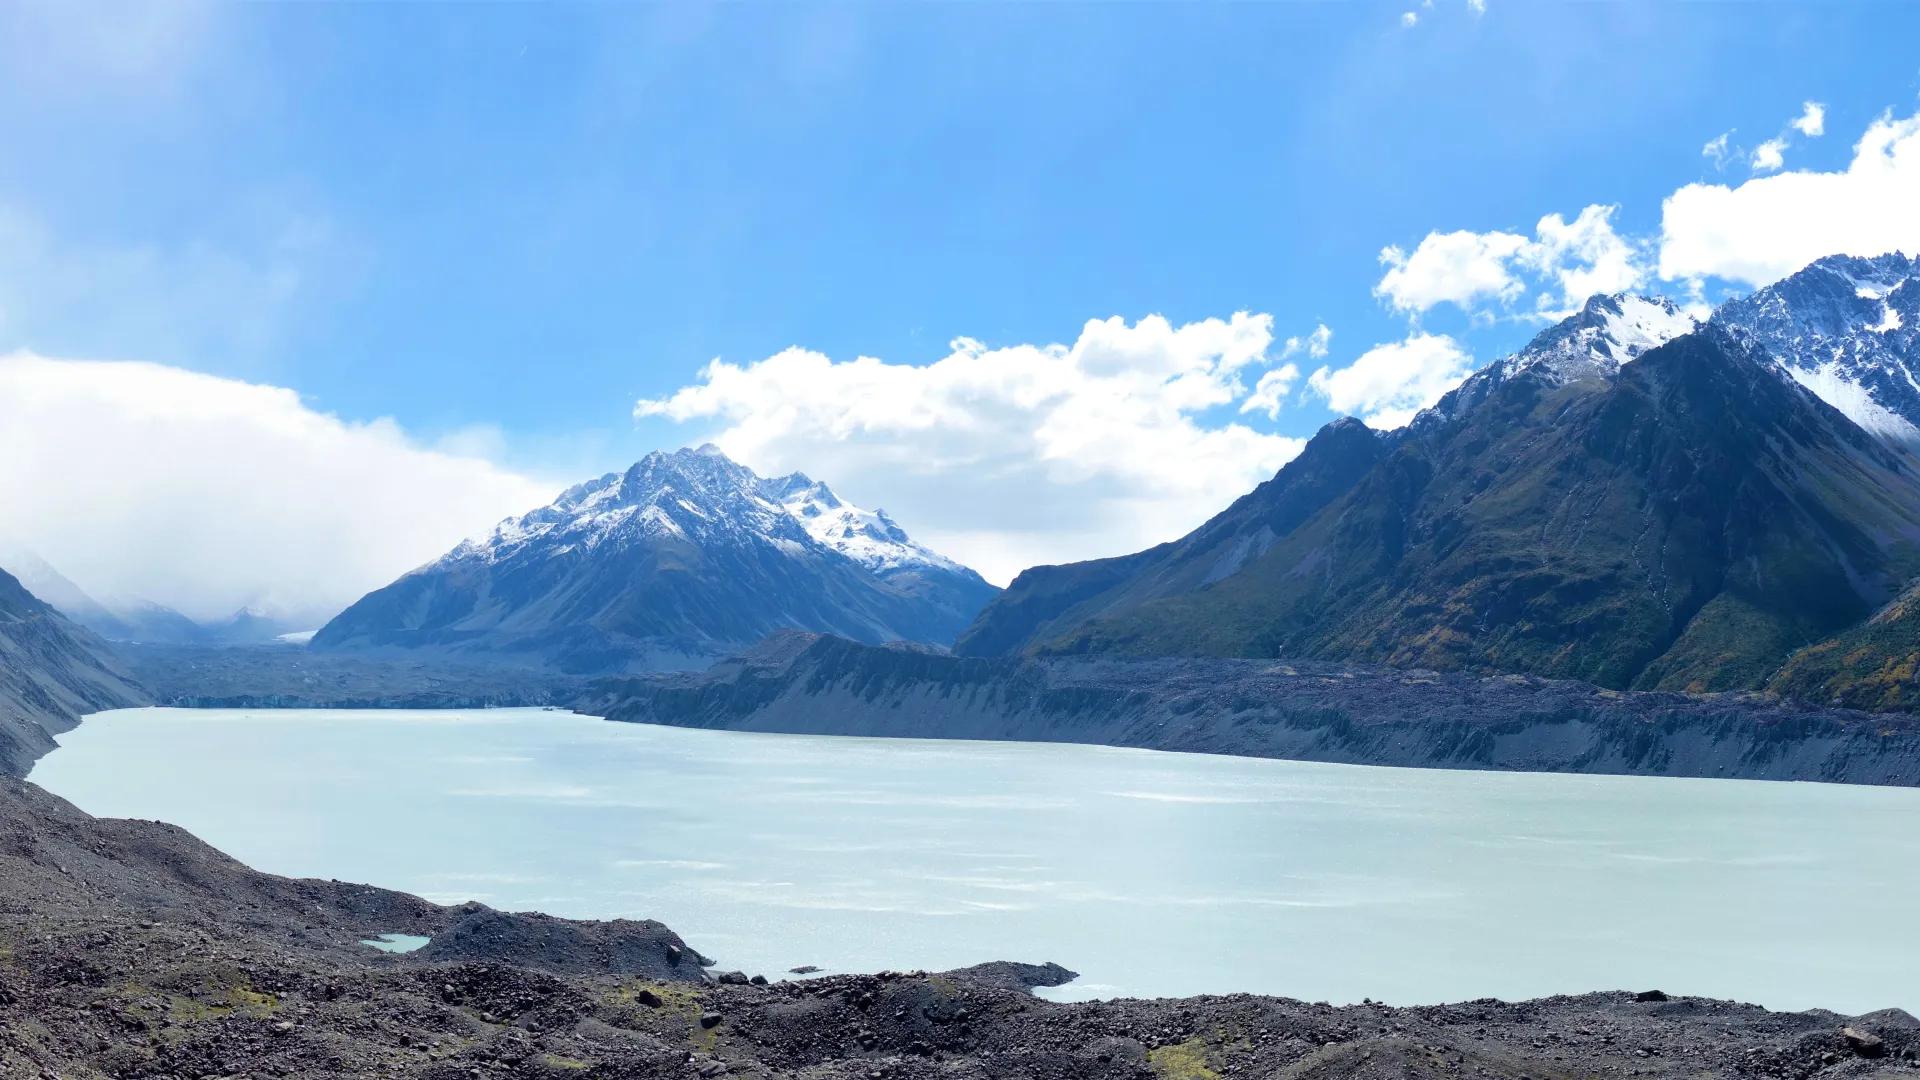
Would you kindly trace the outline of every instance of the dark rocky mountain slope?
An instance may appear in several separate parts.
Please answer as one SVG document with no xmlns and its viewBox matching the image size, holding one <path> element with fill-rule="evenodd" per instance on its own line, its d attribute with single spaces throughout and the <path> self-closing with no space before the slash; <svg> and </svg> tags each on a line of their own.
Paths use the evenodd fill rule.
<svg viewBox="0 0 1920 1080">
<path fill-rule="evenodd" d="M 1128 556 L 1073 564 L 1028 568 L 986 608 L 955 644 L 955 653 L 980 656 L 1012 654 L 1066 633 L 1092 619 L 1123 614 L 1151 600 L 1189 593 L 1235 574 L 1329 502 L 1346 492 L 1385 455 L 1393 440 L 1350 418 L 1327 425 L 1277 474 L 1183 539 Z"/>
<path fill-rule="evenodd" d="M 0 569 L 0 772 L 18 770 L 53 746 L 52 735 L 70 729 L 83 713 L 149 703 L 145 693 L 129 676 L 106 644 L 28 592 L 12 575 Z"/>
<path fill-rule="evenodd" d="M 1354 764 L 1920 785 L 1920 720 L 1801 705 L 1754 692 L 1691 695 L 1660 692 L 1620 693 L 1577 682 L 1510 675 L 1488 677 L 1315 662 L 1196 658 L 965 658 L 902 646 L 875 647 L 814 635 L 790 634 L 705 672 L 606 679 L 582 691 L 572 708 L 617 720 L 733 730 L 804 734 L 1071 742 Z"/>
<path fill-rule="evenodd" d="M 360 600 L 323 627 L 311 642 L 316 649 L 404 649 L 511 658 L 572 672 L 699 667 L 780 629 L 814 629 L 872 643 L 900 639 L 948 645 L 994 592 L 978 575 L 912 542 L 883 513 L 859 511 L 802 475 L 765 481 L 710 447 L 649 455 L 629 470 L 573 487 L 552 504 L 516 519 Z"/>
<path fill-rule="evenodd" d="M 1520 376 L 1541 390 L 1610 379 L 1621 365 L 1699 325 L 1668 301 L 1625 295 L 1595 297 L 1577 314 L 1542 332 L 1522 351 L 1475 374 L 1433 408 L 1422 412 L 1408 429 L 1375 434 L 1350 417 L 1327 426 L 1272 479 L 1181 540 L 1130 556 L 1027 571 L 987 608 L 955 647 L 967 655 L 1001 655 L 1042 647 L 1073 634 L 1093 619 L 1119 617 L 1144 603 L 1200 591 L 1236 573 L 1331 502 L 1350 491 L 1404 439 L 1430 433 L 1478 407 L 1497 387 Z"/>
<path fill-rule="evenodd" d="M 1647 352 L 1608 379 L 1553 385 L 1523 371 L 1498 383 L 1474 407 L 1415 432 L 1357 486 L 1240 573 L 1197 593 L 1156 602 L 1122 617 L 1094 621 L 1052 644 L 1053 651 L 1307 657 L 1445 669 L 1472 668 L 1579 678 L 1610 687 L 1710 690 L 1758 686 L 1796 649 L 1861 621 L 1890 599 L 1920 566 L 1920 466 L 1910 454 L 1875 438 L 1796 383 L 1780 377 L 1769 356 L 1712 326 Z"/>
<path fill-rule="evenodd" d="M 35 596 L 60 611 L 65 617 L 103 638 L 117 642 L 165 643 L 169 644 L 212 643 L 213 636 L 209 629 L 168 607 L 139 599 L 109 606 L 86 592 L 43 558 L 31 551 L 9 546 L 0 557 L 0 562 Z"/>
<path fill-rule="evenodd" d="M 1919 397 L 1920 263 L 1895 255 L 1825 258 L 1783 281 L 1722 306 L 1706 329 L 1667 300 L 1601 295 L 1511 357 L 1488 366 L 1399 431 L 1376 437 L 1377 459 L 1291 508 L 1305 511 L 1246 541 L 1245 508 L 1290 485 L 1296 466 L 1325 474 L 1324 462 L 1304 454 L 1266 485 L 1184 540 L 1130 556 L 1028 572 L 983 612 L 956 647 L 969 655 L 1064 654 L 1276 656 L 1574 677 L 1608 686 L 1700 690 L 1760 686 L 1873 708 L 1920 702 L 1907 624 L 1915 604 L 1887 605 L 1920 570 Z"/>
<path fill-rule="evenodd" d="M 1768 689 L 1805 700 L 1859 709 L 1920 712 L 1920 585 L 1914 586 L 1867 621 L 1795 653 L 1769 681 Z"/>
</svg>

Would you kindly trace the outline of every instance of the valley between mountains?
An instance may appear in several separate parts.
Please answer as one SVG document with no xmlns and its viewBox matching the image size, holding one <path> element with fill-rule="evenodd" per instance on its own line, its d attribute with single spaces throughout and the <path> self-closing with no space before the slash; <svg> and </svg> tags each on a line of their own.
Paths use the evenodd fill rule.
<svg viewBox="0 0 1920 1080">
<path fill-rule="evenodd" d="M 474 658 L 583 676 L 699 669 L 786 630 L 831 634 L 868 645 L 908 641 L 975 657 L 1203 657 L 1303 660 L 1403 669 L 1574 679 L 1612 690 L 1764 691 L 1823 705 L 1898 711 L 1914 700 L 1909 588 L 1920 578 L 1920 272 L 1909 257 L 1831 257 L 1699 320 L 1663 298 L 1599 295 L 1513 356 L 1488 366 L 1400 430 L 1373 431 L 1351 418 L 1329 425 L 1271 479 L 1183 538 L 1133 555 L 1025 571 L 1003 592 L 916 541 L 884 512 L 855 508 L 804 474 L 764 480 L 711 447 L 651 455 L 628 471 L 585 483 L 360 600 L 313 635 L 313 650 L 336 656 Z"/>
<path fill-rule="evenodd" d="M 227 637 L 145 632 L 126 605 L 92 604 L 43 559 L 22 571 L 57 597 L 0 579 L 0 953 L 0 1075 L 25 1077 L 408 1076 L 1184 1077 L 1911 1076 L 1920 1061 L 1920 1023 L 1896 1009 L 1850 1018 L 1640 992 L 1409 1008 L 1316 1005 L 1256 996 L 1053 1004 L 1026 991 L 1072 976 L 1059 966 L 992 964 L 964 971 L 783 980 L 778 973 L 721 973 L 691 944 L 653 921 L 580 922 L 434 903 L 372 887 L 260 875 L 162 823 L 96 820 L 20 778 L 85 714 L 139 704 L 393 707 L 556 705 L 615 720 L 749 731 L 1071 742 L 1364 764 L 1920 785 L 1920 343 L 1920 268 L 1906 256 L 1828 258 L 1699 320 L 1663 298 L 1600 295 L 1393 432 L 1338 420 L 1273 477 L 1182 539 L 1118 558 L 1026 570 L 1003 591 L 809 476 L 760 477 L 712 447 L 666 452 L 580 485 L 360 599 L 311 635 L 248 624 Z M 390 957 L 359 942 L 401 932 L 432 939 L 419 953 Z"/>
<path fill-rule="evenodd" d="M 763 479 L 710 446 L 661 454 L 576 488 L 365 597 L 319 630 L 309 648 L 218 650 L 144 643 L 120 650 L 161 701 L 208 705 L 561 704 L 616 718 L 754 730 L 1078 741 L 1375 764 L 1915 783 L 1916 589 L 1920 589 L 1920 337 L 1920 267 L 1897 253 L 1873 259 L 1834 256 L 1699 320 L 1663 298 L 1600 295 L 1393 432 L 1349 419 L 1330 424 L 1272 478 L 1181 539 L 1129 556 L 1026 570 L 1004 591 L 914 540 L 889 515 L 852 506 L 809 476 Z"/>
</svg>

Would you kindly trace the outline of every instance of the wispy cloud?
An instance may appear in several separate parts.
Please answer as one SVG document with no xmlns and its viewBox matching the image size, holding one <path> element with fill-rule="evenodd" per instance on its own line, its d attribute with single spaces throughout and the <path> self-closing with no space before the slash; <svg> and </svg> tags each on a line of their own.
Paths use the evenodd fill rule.
<svg viewBox="0 0 1920 1080">
<path fill-rule="evenodd" d="M 356 245 L 342 235 L 325 216 L 282 208 L 247 207 L 232 231 L 243 239 L 227 246 L 207 241 L 88 244 L 64 240 L 38 217 L 18 207 L 0 204 L 0 349 L 30 349 L 66 355 L 145 359 L 202 366 L 252 367 L 274 351 L 306 305 L 354 280 L 361 257 Z"/>
<path fill-rule="evenodd" d="M 1732 130 L 1722 133 L 1707 141 L 1702 148 L 1701 155 L 1713 163 L 1716 170 L 1724 170 L 1730 155 L 1735 152 L 1730 148 L 1730 140 L 1733 134 Z"/>
</svg>

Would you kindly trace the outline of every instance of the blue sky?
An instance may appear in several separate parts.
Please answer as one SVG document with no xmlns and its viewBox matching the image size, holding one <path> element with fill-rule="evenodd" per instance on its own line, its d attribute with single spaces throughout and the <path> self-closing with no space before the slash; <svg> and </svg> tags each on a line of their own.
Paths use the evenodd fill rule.
<svg viewBox="0 0 1920 1080">
<path fill-rule="evenodd" d="M 356 426 L 389 417 L 411 445 L 470 456 L 545 484 L 624 465 L 644 452 L 758 424 L 736 400 L 683 420 L 633 414 L 635 402 L 697 387 L 709 359 L 749 365 L 788 348 L 930 365 L 960 336 L 994 347 L 1075 342 L 1088 320 L 1164 315 L 1173 327 L 1244 311 L 1272 317 L 1268 356 L 1231 375 L 1247 385 L 1281 361 L 1285 338 L 1331 329 L 1324 357 L 1297 350 L 1298 375 L 1271 416 L 1233 399 L 1187 412 L 1193 424 L 1297 441 L 1335 415 L 1335 398 L 1308 390 L 1313 369 L 1347 366 L 1376 345 L 1441 334 L 1476 365 L 1513 349 L 1540 326 L 1537 292 L 1409 308 L 1379 294 L 1384 246 L 1413 251 L 1435 230 L 1534 236 L 1540 217 L 1611 206 L 1611 232 L 1648 245 L 1662 230 L 1662 199 L 1695 180 L 1734 187 L 1752 179 L 1751 152 L 1814 102 L 1824 105 L 1823 135 L 1789 134 L 1784 170 L 1840 171 L 1875 118 L 1914 116 L 1920 83 L 1920 8 L 1910 4 L 1578 4 L 1404 0 L 1401 4 L 532 6 L 332 5 L 143 8 L 134 19 L 32 6 L 0 14 L 0 264 L 0 348 L 59 358 L 137 360 L 296 391 L 305 407 Z M 923 445 L 896 439 L 869 456 L 887 468 L 797 461 L 807 446 L 762 429 L 722 441 L 765 467 L 808 467 L 861 501 L 911 509 L 905 521 L 1004 573 L 1027 559 L 1103 554 L 1186 527 L 1242 474 L 1169 502 L 1166 514 L 1126 501 L 1098 512 L 1152 519 L 1140 528 L 1023 526 L 1008 505 L 949 507 L 910 464 Z M 1056 456 L 1040 488 L 1011 490 L 1007 503 L 1107 498 L 1128 479 Z M 1296 444 L 1267 441 L 1246 476 L 1260 476 Z M 1749 283 L 1696 273 L 1707 300 Z M 1734 155 L 1717 165 L 1701 148 L 1725 131 Z M 980 455 L 935 438 L 960 467 Z"/>
</svg>

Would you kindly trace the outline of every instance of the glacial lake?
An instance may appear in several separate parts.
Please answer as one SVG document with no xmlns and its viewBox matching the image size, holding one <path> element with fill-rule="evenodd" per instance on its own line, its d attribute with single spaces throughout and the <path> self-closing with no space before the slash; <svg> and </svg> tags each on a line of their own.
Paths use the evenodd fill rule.
<svg viewBox="0 0 1920 1080">
<path fill-rule="evenodd" d="M 1920 791 L 1813 784 L 1386 769 L 1058 745 L 776 736 L 627 725 L 547 710 L 357 711 L 140 709 L 93 715 L 34 770 L 33 780 L 97 815 L 167 819 L 267 872 L 378 883 L 449 903 L 467 900 L 579 918 L 658 917 L 726 968 L 778 975 L 806 963 L 831 971 L 949 968 L 994 959 L 1059 962 L 1083 974 L 1053 997 L 1155 996 L 1250 991 L 1314 1000 L 1419 1003 L 1653 987 L 1791 1008 L 1920 1010 Z"/>
</svg>

